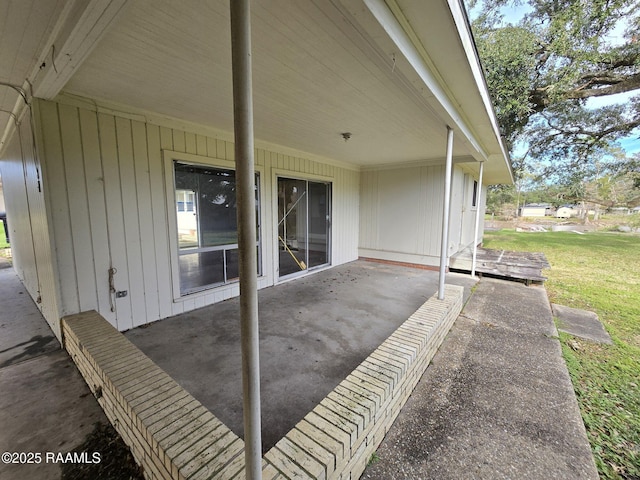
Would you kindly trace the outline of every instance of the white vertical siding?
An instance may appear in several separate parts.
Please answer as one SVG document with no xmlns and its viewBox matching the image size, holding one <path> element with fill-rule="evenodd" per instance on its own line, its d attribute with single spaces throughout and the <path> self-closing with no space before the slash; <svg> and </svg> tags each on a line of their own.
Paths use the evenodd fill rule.
<svg viewBox="0 0 640 480">
<path fill-rule="evenodd" d="M 38 119 L 41 133 L 52 228 L 56 243 L 55 258 L 58 266 L 56 282 L 59 286 L 61 315 L 95 308 L 121 331 L 155 320 L 177 314 L 237 295 L 238 285 L 232 284 L 175 300 L 172 286 L 171 219 L 173 208 L 166 200 L 172 196 L 172 167 L 164 164 L 163 151 L 196 156 L 199 162 L 234 161 L 234 144 L 219 139 L 174 128 L 161 127 L 130 116 L 105 113 L 69 104 L 39 101 L 40 113 Z M 272 285 L 276 280 L 273 255 L 276 251 L 273 224 L 277 216 L 272 190 L 276 171 L 310 179 L 323 178 L 333 183 L 332 261 L 334 265 L 358 259 L 359 192 L 360 174 L 356 171 L 271 151 L 256 149 L 256 163 L 261 173 L 261 207 L 264 274 L 260 286 Z M 114 268 L 113 286 L 116 291 L 128 291 L 128 296 L 118 298 L 110 291 L 109 271 Z"/>
<path fill-rule="evenodd" d="M 17 134 L 12 137 L 5 150 L 0 164 L 3 182 L 3 186 L 8 219 L 8 227 L 12 249 L 13 261 L 13 266 L 16 272 L 33 298 L 37 298 L 39 293 L 35 253 L 33 245 L 33 238 L 26 184 L 25 171 L 25 163 L 23 159 L 22 148 Z"/>
<path fill-rule="evenodd" d="M 115 120 L 113 116 L 105 114 L 98 114 L 97 118 L 99 135 L 100 159 L 102 165 L 105 199 L 106 226 L 108 233 L 108 251 L 97 251 L 93 254 L 109 258 L 110 269 L 114 272 L 111 279 L 113 288 L 117 291 L 130 291 L 127 258 L 127 246 L 124 229 L 124 209 L 120 181 L 121 177 L 118 156 L 118 147 Z M 113 293 L 109 291 L 110 305 L 110 311 L 116 315 L 110 318 L 116 327 L 122 330 L 129 328 L 133 325 L 132 317 L 131 296 L 117 299 Z M 106 276 L 109 280 L 109 271 L 96 273 Z"/>
<path fill-rule="evenodd" d="M 138 214 L 138 221 L 140 236 L 140 258 L 142 269 L 142 292 L 144 296 L 145 313 L 143 318 L 147 321 L 160 318 L 158 283 L 155 249 L 149 247 L 155 244 L 152 201 L 151 196 L 151 177 L 147 145 L 148 139 L 146 124 L 134 120 L 131 125 L 133 145 L 133 158 L 135 181 L 135 189 Z M 134 314 L 134 323 L 137 318 Z"/>
<path fill-rule="evenodd" d="M 332 224 L 332 264 L 337 265 L 358 259 L 359 191 L 359 172 L 333 167 L 334 172 L 333 193 L 332 203 L 333 207 Z M 328 166 L 312 162 L 318 174 L 327 175 L 328 171 Z"/>
<path fill-rule="evenodd" d="M 52 254 L 53 246 L 50 241 L 49 227 L 50 223 L 45 204 L 45 184 L 39 158 L 34 150 L 30 113 L 27 111 L 23 117 L 18 130 L 14 131 L 0 161 L 0 171 L 2 175 L 6 210 L 8 217 L 14 268 L 23 282 L 26 288 L 59 340 L 60 338 L 58 299 Z"/>
<path fill-rule="evenodd" d="M 418 231 L 419 221 L 415 214 L 406 214 L 407 211 L 418 211 L 421 196 L 420 173 L 418 168 L 406 168 L 404 169 L 383 171 L 379 181 L 380 187 L 379 191 L 378 214 L 380 218 L 385 219 L 385 224 L 378 234 L 380 243 L 386 250 L 411 253 L 418 253 Z"/>
<path fill-rule="evenodd" d="M 377 216 L 379 199 L 378 190 L 378 171 L 362 171 L 360 178 L 360 216 L 359 233 L 360 243 L 359 247 L 375 250 L 379 249 L 379 226 L 378 222 L 379 216 Z"/>
<path fill-rule="evenodd" d="M 408 167 L 392 169 L 387 168 L 363 171 L 361 175 L 360 194 L 360 239 L 359 252 L 360 256 L 435 266 L 439 264 L 441 237 L 444 188 L 444 165 Z M 465 203 L 470 197 L 464 186 L 465 180 L 464 172 L 458 167 L 453 167 L 452 183 L 449 254 L 457 252 L 462 246 L 463 232 L 467 232 L 473 226 L 467 224 L 473 216 L 468 214 L 464 207 Z"/>
<path fill-rule="evenodd" d="M 482 243 L 483 239 L 483 235 L 485 226 L 486 202 L 487 196 L 487 186 L 479 186 L 479 191 L 478 208 L 481 208 L 480 212 L 478 230 L 478 244 Z"/>
<path fill-rule="evenodd" d="M 51 207 L 52 225 L 52 231 L 56 247 L 57 269 L 56 273 L 59 292 L 61 300 L 61 315 L 79 311 L 78 282 L 73 246 L 73 236 L 65 234 L 71 231 L 70 210 L 66 186 L 67 175 L 62 161 L 63 155 L 63 150 L 58 111 L 56 104 L 42 104 L 40 111 L 41 124 L 48 126 L 43 131 L 42 141 L 45 153 L 43 164 L 43 171 L 46 182 L 45 186 L 47 190 L 48 203 Z M 73 173 L 69 167 L 69 175 Z M 53 165 L 59 168 L 49 168 Z M 74 201 L 81 202 L 81 198 Z M 64 241 L 59 240 L 64 237 Z"/>
<path fill-rule="evenodd" d="M 460 248 L 465 248 L 473 244 L 475 229 L 475 220 L 477 207 L 473 207 L 473 187 L 475 179 L 469 174 L 465 174 L 465 178 L 463 187 L 464 191 L 463 200 L 464 198 L 462 218 L 462 229 L 459 249 Z"/>
<path fill-rule="evenodd" d="M 452 172 L 451 195 L 451 204 L 449 228 L 449 237 L 448 254 L 450 255 L 458 251 L 462 242 L 464 213 L 465 207 L 465 176 L 463 171 L 459 168 L 454 167 Z"/>
<path fill-rule="evenodd" d="M 440 252 L 442 225 L 444 202 L 444 186 L 445 166 L 422 167 L 421 183 L 424 193 L 425 201 L 419 217 L 424 225 L 426 232 L 424 239 L 424 245 L 421 251 L 426 255 L 433 257 L 439 257 Z"/>
<path fill-rule="evenodd" d="M 172 295 L 170 282 L 169 249 L 166 227 L 167 210 L 164 189 L 157 186 L 164 185 L 164 177 L 161 152 L 161 132 L 160 127 L 152 125 L 145 125 L 149 176 L 149 186 L 151 214 L 149 219 L 151 226 L 147 233 L 154 248 L 146 249 L 152 252 L 152 256 L 147 260 L 153 263 L 155 267 L 155 278 L 148 278 L 152 297 L 157 295 L 157 317 L 155 308 L 153 308 L 153 315 L 148 315 L 147 319 L 151 321 L 156 318 L 166 318 L 172 314 Z"/>
<path fill-rule="evenodd" d="M 54 205 L 67 206 L 68 212 L 57 212 L 57 218 L 64 219 L 58 227 L 54 222 L 54 228 L 70 228 L 72 233 L 70 240 L 62 245 L 57 245 L 58 251 L 63 250 L 66 260 L 64 264 L 60 263 L 58 268 L 61 280 L 68 277 L 62 275 L 67 273 L 65 269 L 76 269 L 72 273 L 77 285 L 75 292 L 73 288 L 73 282 L 60 287 L 69 293 L 69 300 L 74 306 L 73 310 L 85 311 L 92 308 L 97 302 L 97 292 L 93 280 L 96 276 L 92 249 L 83 247 L 91 244 L 91 229 L 81 228 L 89 222 L 88 194 L 79 120 L 76 108 L 61 106 L 57 113 L 60 123 L 61 141 L 61 152 L 56 151 L 56 156 L 64 157 L 63 168 L 58 170 L 64 173 L 64 178 L 59 179 L 60 183 L 67 186 L 66 192 L 56 189 L 50 189 L 51 194 L 64 195 L 64 199 L 57 198 Z M 47 170 L 48 175 L 53 176 L 54 172 Z M 51 140 L 55 141 L 55 136 L 50 135 Z M 75 261 L 69 260 L 75 256 Z M 69 313 L 63 310 L 63 314 Z"/>
<path fill-rule="evenodd" d="M 81 126 L 81 138 L 87 199 L 90 245 L 85 245 L 85 250 L 90 250 L 92 255 L 93 271 L 95 275 L 94 279 L 89 280 L 89 284 L 95 289 L 95 296 L 96 302 L 93 307 L 102 313 L 111 323 L 115 324 L 115 312 L 111 311 L 108 270 L 111 266 L 110 249 L 109 229 L 107 225 L 107 214 L 103 165 L 101 159 L 101 151 L 98 121 L 96 113 L 80 110 L 78 119 Z M 96 254 L 96 252 L 107 252 L 107 254 Z"/>
</svg>

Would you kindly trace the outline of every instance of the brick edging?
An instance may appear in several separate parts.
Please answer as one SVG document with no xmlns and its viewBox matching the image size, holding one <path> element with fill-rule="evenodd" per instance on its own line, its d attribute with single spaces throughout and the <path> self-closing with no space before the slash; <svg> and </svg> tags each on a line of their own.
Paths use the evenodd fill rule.
<svg viewBox="0 0 640 480">
<path fill-rule="evenodd" d="M 130 448 L 136 460 L 143 468 L 145 477 L 149 479 L 162 479 L 232 478 L 244 469 L 244 442 L 238 437 L 168 375 L 94 310 L 62 318 L 63 344 L 73 359 L 107 417 Z"/>
<path fill-rule="evenodd" d="M 318 479 L 359 478 L 433 357 L 462 309 L 463 287 L 446 285 L 445 300 L 441 301 L 434 295 L 425 303 L 282 439 L 265 455 L 264 459 L 282 474 L 281 478 L 311 478 Z"/>
<path fill-rule="evenodd" d="M 94 310 L 62 318 L 63 343 L 107 416 L 129 447 L 148 479 L 244 478 L 244 442 Z M 431 360 L 462 308 L 463 287 L 446 285 L 445 300 L 438 300 L 435 294 L 425 303 L 270 450 L 263 457 L 263 479 L 307 478 L 320 479 L 359 478 Z"/>
</svg>

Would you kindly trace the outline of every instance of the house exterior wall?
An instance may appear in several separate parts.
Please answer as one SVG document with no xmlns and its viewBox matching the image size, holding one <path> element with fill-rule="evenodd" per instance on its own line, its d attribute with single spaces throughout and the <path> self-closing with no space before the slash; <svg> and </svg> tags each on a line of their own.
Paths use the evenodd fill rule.
<svg viewBox="0 0 640 480">
<path fill-rule="evenodd" d="M 461 169 L 454 166 L 452 170 L 452 175 L 450 213 L 448 255 L 452 255 L 461 249 L 465 227 L 463 223 L 465 219 L 464 210 L 464 206 L 467 195 L 465 188 L 465 174 Z"/>
<path fill-rule="evenodd" d="M 546 208 L 544 207 L 522 207 L 521 210 L 520 216 L 525 217 L 544 217 L 546 214 Z"/>
<path fill-rule="evenodd" d="M 6 210 L 4 199 L 4 194 L 3 189 L 1 183 L 0 185 L 0 213 L 4 213 Z M 0 168 L 0 178 L 1 176 L 1 166 Z"/>
<path fill-rule="evenodd" d="M 577 212 L 574 208 L 570 207 L 563 206 L 558 208 L 555 214 L 555 217 L 560 218 L 570 218 L 576 216 Z"/>
<path fill-rule="evenodd" d="M 47 201 L 51 208 L 51 228 L 55 240 L 60 294 L 60 317 L 94 308 L 119 330 L 123 330 L 198 308 L 239 294 L 239 285 L 234 283 L 181 297 L 172 290 L 172 263 L 178 260 L 171 255 L 170 241 L 173 192 L 166 165 L 180 154 L 189 161 L 227 167 L 235 160 L 233 143 L 182 128 L 152 124 L 141 117 L 61 102 L 39 101 L 38 123 L 41 128 L 45 183 L 48 187 Z M 277 282 L 275 228 L 277 209 L 275 205 L 274 183 L 277 174 L 310 179 L 323 179 L 332 183 L 332 265 L 358 259 L 359 171 L 263 149 L 256 149 L 256 169 L 260 174 L 263 275 L 258 283 L 261 288 Z M 127 296 L 115 298 L 114 291 L 127 291 Z"/>
<path fill-rule="evenodd" d="M 475 225 L 477 208 L 480 208 L 480 213 L 478 231 L 478 244 L 482 241 L 484 226 L 484 221 L 486 194 L 486 187 L 481 187 L 478 184 L 478 198 L 476 202 L 476 206 L 473 205 L 473 199 L 474 181 L 478 181 L 470 174 L 465 174 L 465 179 L 463 187 L 464 191 L 463 203 L 461 206 L 463 219 L 462 222 L 462 233 L 460 247 L 465 248 L 473 244 L 475 235 Z"/>
<path fill-rule="evenodd" d="M 364 257 L 434 266 L 439 266 L 443 207 L 445 165 L 394 168 L 383 168 L 363 171 L 361 175 L 360 192 L 360 256 Z M 453 166 L 452 181 L 450 227 L 448 250 L 449 256 L 473 243 L 475 219 L 475 208 L 470 207 L 474 179 L 458 166 Z"/>
<path fill-rule="evenodd" d="M 35 152 L 30 111 L 26 109 L 17 127 L 10 136 L 0 162 L 0 171 L 2 175 L 5 204 L 11 240 L 13 266 L 20 279 L 56 335 L 60 340 L 59 313 L 59 302 L 56 285 L 59 280 L 55 275 L 55 259 L 52 255 L 53 246 L 50 240 L 50 222 L 45 200 L 46 190 L 41 173 L 42 169 L 40 158 Z"/>
<path fill-rule="evenodd" d="M 233 168 L 234 144 L 211 135 L 196 133 L 175 122 L 168 126 L 149 122 L 144 117 L 66 102 L 34 101 L 38 157 L 33 152 L 29 122 L 21 122 L 21 136 L 15 135 L 5 152 L 2 170 L 11 228 L 15 233 L 14 257 L 17 271 L 58 335 L 58 318 L 94 308 L 121 331 L 239 295 L 239 284 L 232 283 L 185 296 L 175 293 L 175 251 L 171 249 L 173 194 L 170 162 L 174 159 Z M 256 170 L 260 173 L 262 258 L 263 274 L 258 282 L 261 288 L 277 283 L 276 180 L 278 175 L 332 182 L 331 265 L 349 262 L 360 256 L 435 266 L 439 264 L 444 186 L 444 165 L 365 170 L 361 171 L 281 153 L 273 147 L 256 149 Z M 469 245 L 473 240 L 475 209 L 470 207 L 474 179 L 459 166 L 453 168 L 449 255 Z M 127 296 L 116 298 L 115 291 L 127 291 Z"/>
</svg>

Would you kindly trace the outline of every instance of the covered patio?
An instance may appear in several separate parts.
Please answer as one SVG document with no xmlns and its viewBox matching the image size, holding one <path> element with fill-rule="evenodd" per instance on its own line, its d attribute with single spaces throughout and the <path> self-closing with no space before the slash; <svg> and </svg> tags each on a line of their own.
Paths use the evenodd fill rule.
<svg viewBox="0 0 640 480">
<path fill-rule="evenodd" d="M 1 81 L 0 109 L 6 117 L 0 147 L 2 174 L 10 195 L 6 210 L 16 226 L 15 268 L 60 341 L 78 357 L 97 396 L 113 387 L 105 408 L 125 408 L 112 414 L 140 433 L 149 443 L 145 449 L 138 437 L 129 438 L 138 459 L 147 460 L 157 441 L 127 401 L 140 371 L 139 360 L 162 385 L 150 382 L 138 402 L 158 396 L 154 388 L 169 385 L 185 399 L 189 398 L 118 333 L 184 314 L 236 297 L 241 307 L 248 478 L 260 478 L 258 328 L 281 341 L 274 354 L 262 354 L 265 364 L 273 363 L 273 382 L 262 381 L 264 388 L 281 391 L 277 375 L 284 371 L 282 353 L 290 353 L 288 363 L 323 362 L 308 345 L 304 351 L 285 336 L 316 343 L 332 354 L 353 347 L 347 357 L 375 349 L 393 330 L 383 316 L 399 307 L 402 326 L 424 305 L 425 323 L 417 319 L 391 343 L 387 360 L 400 371 L 372 385 L 366 414 L 354 405 L 354 433 L 336 458 L 345 458 L 353 475 L 378 439 L 372 411 L 394 414 L 408 394 L 417 374 L 437 345 L 461 307 L 461 289 L 444 281 L 451 254 L 478 243 L 487 184 L 512 182 L 511 166 L 502 141 L 461 0 L 308 0 L 207 2 L 159 0 L 73 0 L 65 4 L 30 0 L 6 10 L 14 27 L 0 46 L 14 55 L 6 61 L 8 76 Z M 408 286 L 389 295 L 393 279 L 375 296 L 373 287 L 340 299 L 346 287 L 326 269 L 348 265 L 360 257 L 439 268 L 437 301 L 426 292 L 409 308 Z M 280 285 L 285 292 L 294 278 L 302 290 L 274 301 L 286 307 L 279 317 L 291 322 L 283 332 L 268 329 L 279 324 L 256 313 L 257 290 Z M 368 324 L 348 330 L 332 326 L 327 312 L 364 309 L 358 302 L 365 298 L 384 302 L 362 317 Z M 238 360 L 221 347 L 188 368 L 199 373 L 213 363 L 231 365 Z M 307 276 L 328 276 L 326 288 L 306 288 Z M 299 328 L 305 314 L 320 324 L 318 331 Z M 183 348 L 201 337 L 177 339 L 187 358 L 198 349 Z M 388 296 L 394 297 L 404 306 L 386 308 Z M 223 346 L 238 333 L 219 334 Z M 110 347 L 116 346 L 131 357 L 119 358 Z M 316 397 L 301 401 L 302 415 Z M 333 385 L 349 371 L 348 367 L 336 373 Z M 353 344 L 355 338 L 369 339 L 369 346 Z M 205 427 L 222 430 L 212 419 Z M 155 472 L 160 479 L 178 473 Z M 165 390 L 162 402 L 174 400 Z"/>
<path fill-rule="evenodd" d="M 291 282 L 259 291 L 261 385 L 263 453 L 269 450 L 428 299 L 438 289 L 438 271 L 426 270 L 359 260 Z M 126 332 L 125 336 L 170 375 L 237 435 L 243 437 L 239 299 L 235 298 Z M 461 274 L 448 274 L 447 283 L 465 287 L 465 301 L 477 279 Z"/>
<path fill-rule="evenodd" d="M 257 478 L 359 478 L 382 439 L 391 426 L 462 309 L 466 289 L 474 279 L 456 276 L 445 288 L 445 299 L 439 300 L 436 293 L 421 304 L 424 288 L 430 283 L 435 291 L 435 279 L 428 270 L 385 265 L 374 266 L 358 263 L 320 272 L 303 279 L 267 289 L 265 310 L 266 376 L 277 387 L 268 391 L 265 428 L 280 430 L 267 441 L 276 443 L 264 453 L 258 448 Z M 237 359 L 243 321 L 229 322 L 223 332 L 213 326 L 211 319 L 191 319 L 197 326 L 183 325 L 176 331 L 163 331 L 159 324 L 160 352 L 169 346 L 183 364 L 177 376 L 201 396 L 222 391 L 231 408 L 208 399 L 199 400 L 94 310 L 62 318 L 63 342 L 100 405 L 130 448 L 148 478 L 174 479 L 245 478 L 254 464 L 248 453 L 252 439 L 245 420 L 244 440 L 238 436 L 237 407 L 238 370 L 244 370 L 244 347 L 241 363 Z M 408 307 L 406 298 L 421 305 L 403 321 L 396 312 Z M 217 364 L 210 345 L 219 345 L 224 357 Z M 222 306 L 214 322 L 222 323 L 229 311 Z M 312 301 L 314 306 L 307 310 L 300 300 Z M 222 421 L 217 415 L 230 413 L 231 420 Z M 337 334 L 333 323 L 345 323 Z M 167 365 L 176 364 L 163 353 Z M 200 335 L 204 335 L 203 345 L 196 345 Z M 345 298 L 335 295 L 337 286 Z M 247 378 L 242 374 L 243 388 Z"/>
</svg>

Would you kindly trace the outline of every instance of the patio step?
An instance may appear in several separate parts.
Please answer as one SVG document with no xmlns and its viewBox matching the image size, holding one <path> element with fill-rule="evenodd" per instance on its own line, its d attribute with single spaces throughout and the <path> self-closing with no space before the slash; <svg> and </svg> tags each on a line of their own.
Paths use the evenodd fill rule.
<svg viewBox="0 0 640 480">
<path fill-rule="evenodd" d="M 148 479 L 244 479 L 244 442 L 95 311 L 65 317 L 62 321 L 63 342 L 107 416 L 129 446 Z M 438 300 L 435 295 L 426 302 L 263 457 L 263 478 L 267 480 L 295 478 L 330 479 L 359 477 L 416 385 L 462 308 L 463 287 L 446 285 L 445 300 Z"/>
</svg>

